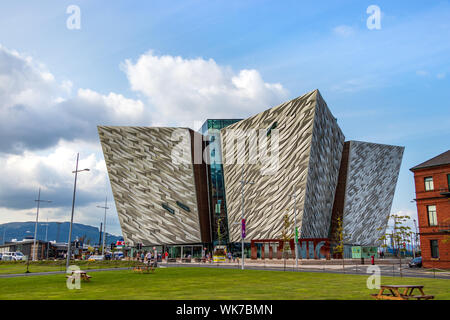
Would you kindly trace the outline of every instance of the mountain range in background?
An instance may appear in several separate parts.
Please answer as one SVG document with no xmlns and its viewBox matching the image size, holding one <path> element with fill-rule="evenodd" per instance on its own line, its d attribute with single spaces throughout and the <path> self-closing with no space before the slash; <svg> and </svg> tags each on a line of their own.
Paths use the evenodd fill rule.
<svg viewBox="0 0 450 320">
<path fill-rule="evenodd" d="M 13 239 L 20 241 L 30 236 L 34 239 L 35 226 L 35 222 L 12 222 L 8 223 L 0 224 L 0 243 L 9 242 Z M 84 237 L 84 243 L 87 244 L 95 245 L 99 244 L 100 236 L 99 228 L 88 225 L 73 223 L 72 228 L 72 241 L 78 237 L 79 239 Z M 47 237 L 48 241 L 65 242 L 67 244 L 70 225 L 70 222 L 48 222 L 48 230 Z M 46 239 L 46 222 L 39 222 L 37 230 L 37 239 L 45 241 Z M 105 243 L 108 245 L 117 241 L 123 240 L 123 236 L 118 236 L 107 233 L 107 235 Z"/>
</svg>

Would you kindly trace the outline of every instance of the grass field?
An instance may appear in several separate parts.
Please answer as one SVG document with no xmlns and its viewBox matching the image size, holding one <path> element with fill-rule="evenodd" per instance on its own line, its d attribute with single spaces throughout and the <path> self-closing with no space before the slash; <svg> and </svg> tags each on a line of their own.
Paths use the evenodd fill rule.
<svg viewBox="0 0 450 320">
<path fill-rule="evenodd" d="M 108 261 L 77 261 L 75 262 L 78 266 L 84 270 L 94 269 L 111 268 L 130 267 L 137 263 L 136 261 L 130 261 L 110 260 Z M 29 262 L 28 270 L 33 273 L 36 272 L 64 271 L 65 271 L 66 261 L 64 260 L 58 260 L 56 261 L 43 261 Z M 27 265 L 26 261 L 0 261 L 0 274 L 16 274 L 25 273 L 27 269 Z"/>
<path fill-rule="evenodd" d="M 8 278 L 0 279 L 0 299 L 153 299 L 173 300 L 184 299 L 190 300 L 203 299 L 227 300 L 232 299 L 266 299 L 270 300 L 283 299 L 344 299 L 371 300 L 370 294 L 377 291 L 367 289 L 366 284 L 367 276 L 318 273 L 267 271 L 229 269 L 191 268 L 158 268 L 155 273 L 144 274 L 136 273 L 130 270 L 107 271 L 91 273 L 92 278 L 90 282 L 81 282 L 81 290 L 67 290 L 65 275 L 56 275 Z M 450 280 L 382 277 L 382 284 L 413 284 L 424 285 L 425 293 L 435 295 L 435 299 L 450 299 Z"/>
</svg>

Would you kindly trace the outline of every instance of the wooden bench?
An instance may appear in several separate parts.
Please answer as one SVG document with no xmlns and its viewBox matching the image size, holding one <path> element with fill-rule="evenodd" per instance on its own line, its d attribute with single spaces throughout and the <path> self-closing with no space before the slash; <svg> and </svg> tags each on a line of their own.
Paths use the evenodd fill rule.
<svg viewBox="0 0 450 320">
<path fill-rule="evenodd" d="M 147 272 L 145 273 L 151 272 L 153 273 L 155 271 L 156 265 L 154 262 L 152 263 L 142 264 L 134 267 L 133 270 L 133 271 L 138 272 L 143 272 L 141 273 Z"/>
<path fill-rule="evenodd" d="M 426 295 L 423 290 L 424 286 L 418 285 L 381 285 L 378 293 L 370 295 L 379 300 L 407 300 L 412 299 L 423 300 L 427 300 L 434 299 L 434 295 Z M 419 295 L 413 295 L 413 291 L 416 289 L 419 290 L 421 294 Z M 404 288 L 403 292 L 399 291 Z"/>
<path fill-rule="evenodd" d="M 77 275 L 79 275 L 79 278 L 85 281 L 91 281 L 89 280 L 93 277 L 89 275 L 84 271 L 78 270 L 80 271 L 73 271 L 71 275 L 66 275 L 66 279 L 67 278 L 72 280 L 72 284 L 76 279 Z"/>
</svg>

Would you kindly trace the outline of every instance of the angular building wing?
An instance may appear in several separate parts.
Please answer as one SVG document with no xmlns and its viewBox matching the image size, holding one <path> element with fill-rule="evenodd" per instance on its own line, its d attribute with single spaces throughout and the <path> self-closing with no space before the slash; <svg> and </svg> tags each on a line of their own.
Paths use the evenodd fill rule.
<svg viewBox="0 0 450 320">
<path fill-rule="evenodd" d="M 98 130 L 118 214 L 125 241 L 131 244 L 141 243 L 145 245 L 198 243 L 210 241 L 210 231 L 207 200 L 207 191 L 202 182 L 206 177 L 206 168 L 204 164 L 193 164 L 194 155 L 193 142 L 196 136 L 202 136 L 189 129 L 179 128 L 137 127 L 117 127 L 99 126 Z"/>
<path fill-rule="evenodd" d="M 344 135 L 317 89 L 316 90 L 307 94 L 229 126 L 221 130 L 222 146 L 230 241 L 235 243 L 241 239 L 241 229 L 240 225 L 242 204 L 241 183 L 242 178 L 255 183 L 245 185 L 244 217 L 247 227 L 246 241 L 257 239 L 280 239 L 283 227 L 283 217 L 286 212 L 294 222 L 293 201 L 291 195 L 295 192 L 297 199 L 297 218 L 300 236 L 304 238 L 326 238 L 328 234 L 344 139 Z"/>
<path fill-rule="evenodd" d="M 380 243 L 379 238 L 384 235 L 389 217 L 403 154 L 404 147 L 356 141 L 350 141 L 345 143 L 333 213 L 334 220 L 332 233 L 336 231 L 336 217 L 342 217 L 344 240 L 346 244 L 361 245 L 376 245 Z"/>
</svg>

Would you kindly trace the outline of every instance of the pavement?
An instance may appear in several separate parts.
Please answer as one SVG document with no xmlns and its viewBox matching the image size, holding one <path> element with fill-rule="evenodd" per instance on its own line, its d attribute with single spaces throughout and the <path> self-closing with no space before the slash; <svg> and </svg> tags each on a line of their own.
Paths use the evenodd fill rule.
<svg viewBox="0 0 450 320">
<path fill-rule="evenodd" d="M 0 274 L 0 279 L 3 278 L 23 277 L 36 276 L 47 275 L 66 274 L 66 271 L 52 271 L 48 272 L 32 272 L 28 273 L 12 274 Z M 127 270 L 132 268 L 127 267 L 124 267 L 120 268 L 111 268 L 97 269 L 93 269 L 85 270 L 90 273 L 93 272 L 110 271 L 123 270 Z"/>
<path fill-rule="evenodd" d="M 246 260 L 244 264 L 244 269 L 255 270 L 280 271 L 293 272 L 316 272 L 340 274 L 367 275 L 373 272 L 368 273 L 367 270 L 371 265 L 351 264 L 328 264 L 323 262 L 314 264 L 312 260 L 306 264 L 302 262 L 296 268 L 295 261 L 291 260 L 284 265 L 283 260 L 266 261 L 262 260 L 256 261 Z M 438 271 L 430 269 L 414 268 L 409 268 L 406 264 L 402 264 L 401 269 L 399 264 L 391 263 L 381 264 L 376 264 L 380 269 L 381 276 L 407 277 L 426 278 L 446 279 L 450 280 L 450 272 L 446 271 Z M 162 268 L 175 267 L 200 267 L 213 268 L 236 269 L 242 269 L 241 263 L 233 262 L 209 263 L 194 262 L 188 263 L 175 262 L 171 263 L 161 262 L 157 266 Z M 60 274 L 65 274 L 65 271 L 52 271 L 50 272 L 22 273 L 20 274 L 1 274 L 0 278 L 8 278 Z M 93 269 L 87 270 L 89 273 L 94 272 L 124 270 L 132 269 L 129 267 L 117 268 Z"/>
<path fill-rule="evenodd" d="M 340 264 L 299 264 L 297 268 L 292 260 L 285 266 L 280 261 L 272 262 L 261 262 L 247 261 L 243 264 L 245 269 L 254 270 L 282 271 L 291 272 L 318 272 L 343 274 L 364 275 L 372 274 L 372 272 L 368 273 L 367 270 L 371 265 L 351 264 L 344 265 Z M 406 277 L 427 278 L 446 279 L 450 279 L 450 272 L 446 271 L 434 271 L 429 269 L 415 268 L 409 268 L 407 264 L 402 264 L 402 268 L 399 264 L 388 263 L 390 264 L 377 265 L 380 269 L 381 276 Z M 224 262 L 220 263 L 177 263 L 160 263 L 161 266 L 172 267 L 202 267 L 217 268 L 238 269 L 242 268 L 241 264 Z"/>
</svg>

